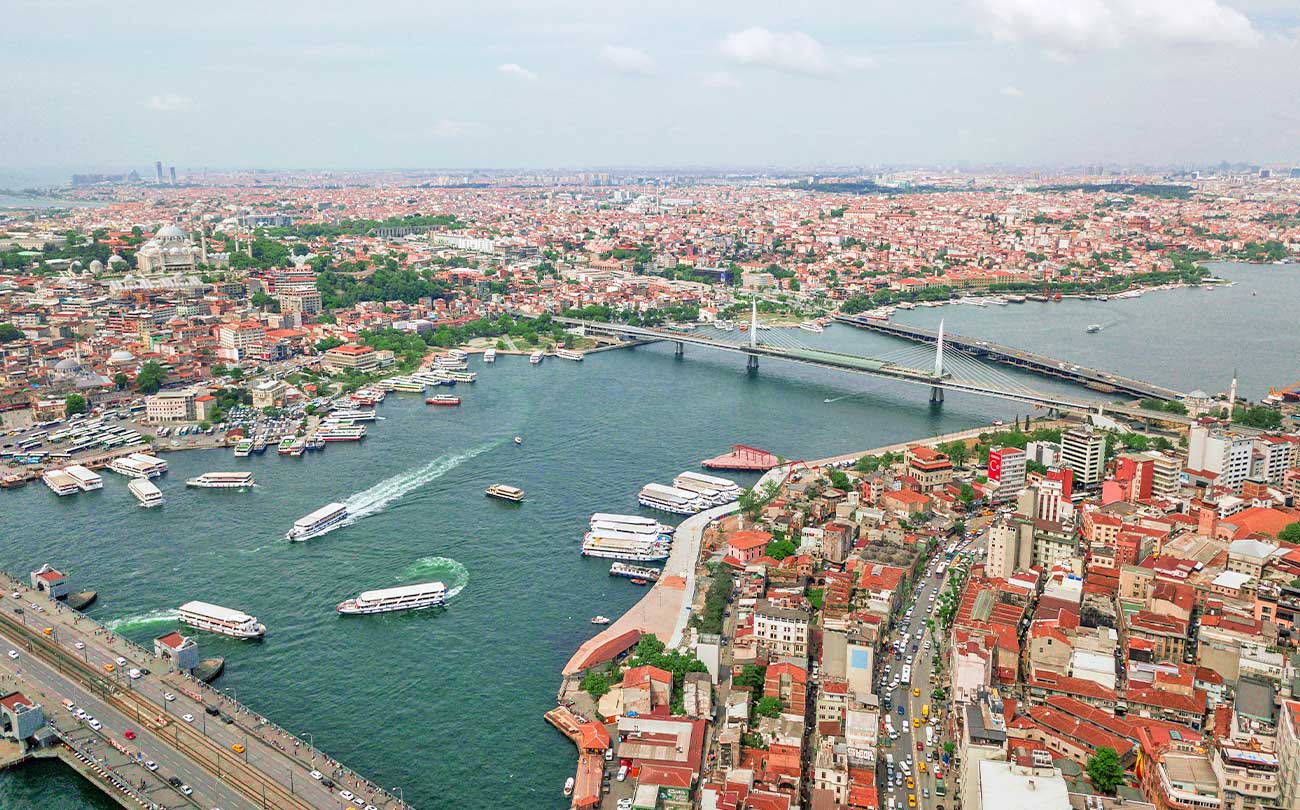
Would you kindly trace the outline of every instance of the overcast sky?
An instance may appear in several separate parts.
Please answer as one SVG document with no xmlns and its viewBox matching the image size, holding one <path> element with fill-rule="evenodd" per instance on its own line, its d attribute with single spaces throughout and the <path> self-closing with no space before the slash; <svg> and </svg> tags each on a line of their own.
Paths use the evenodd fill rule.
<svg viewBox="0 0 1300 810">
<path fill-rule="evenodd" d="M 1051 165 L 1101 162 L 1169 165 L 1233 161 L 1300 163 L 1300 0 L 845 0 L 837 3 L 757 0 L 402 0 L 226 0 L 213 4 L 4 0 L 0 40 L 0 170 L 38 167 L 145 168 L 156 158 L 179 167 L 438 167 L 783 166 L 972 163 Z"/>
</svg>

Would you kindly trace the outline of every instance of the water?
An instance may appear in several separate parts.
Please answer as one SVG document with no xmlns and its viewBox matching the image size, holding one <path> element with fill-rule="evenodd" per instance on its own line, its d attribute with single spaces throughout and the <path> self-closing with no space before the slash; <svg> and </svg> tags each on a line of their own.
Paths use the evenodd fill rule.
<svg viewBox="0 0 1300 810">
<path fill-rule="evenodd" d="M 592 632 L 591 615 L 619 615 L 644 593 L 625 580 L 608 576 L 608 563 L 580 558 L 577 545 L 590 512 L 635 510 L 637 489 L 653 479 L 661 482 L 736 443 L 753 444 L 792 459 L 812 458 L 1010 419 L 1025 406 L 952 394 L 940 409 L 928 405 L 926 388 L 765 361 L 757 377 L 745 375 L 743 357 L 688 347 L 681 361 L 665 345 L 593 354 L 583 364 L 550 359 L 537 368 L 514 356 L 480 368 L 479 383 L 457 387 L 461 408 L 429 408 L 413 395 L 390 394 L 364 442 L 294 459 L 273 453 L 236 460 L 228 450 L 171 454 L 162 509 L 139 509 L 119 476 L 107 473 L 104 490 L 59 499 L 39 484 L 0 493 L 0 566 L 21 578 L 47 560 L 102 596 L 89 613 L 143 644 L 175 626 L 174 609 L 188 599 L 204 599 L 256 614 L 270 629 L 263 643 L 243 643 L 197 632 L 202 654 L 226 656 L 227 671 L 217 683 L 291 731 L 312 734 L 318 746 L 383 785 L 398 785 L 419 808 L 567 807 L 559 789 L 575 763 L 574 747 L 540 718 L 552 706 L 561 666 Z M 1243 282 L 1231 290 L 1159 292 L 1134 301 L 989 308 L 954 307 L 905 313 L 911 322 L 936 323 L 941 312 L 952 329 L 1006 339 L 1039 333 L 1038 349 L 1085 361 L 1099 338 L 1115 352 L 1096 355 L 1118 370 L 1146 377 L 1157 347 L 1146 338 L 1149 321 L 1186 305 L 1201 318 L 1168 318 L 1172 336 L 1183 338 L 1182 367 L 1150 378 L 1171 384 L 1215 376 L 1234 357 L 1245 377 L 1253 336 L 1213 331 L 1219 324 L 1273 323 L 1276 310 L 1297 299 L 1293 268 L 1233 268 Z M 40 765 L 0 773 L 0 807 L 11 810 L 73 810 L 115 807 L 65 769 Z M 455 594 L 447 609 L 369 617 L 338 617 L 333 605 L 361 590 L 441 578 Z M 281 539 L 295 518 L 336 499 L 356 508 L 352 524 L 303 544 Z M 838 325 L 820 335 L 790 331 L 805 343 L 870 354 L 899 349 L 900 341 Z M 212 470 L 252 470 L 259 485 L 246 493 L 185 489 L 183 479 Z M 1136 315 L 1092 337 L 1058 325 L 1067 313 L 1084 325 L 1131 308 Z M 516 505 L 483 496 L 494 481 L 521 486 L 528 500 Z M 1079 390 L 1025 376 L 1040 389 Z M 1298 377 L 1292 348 L 1282 375 Z M 1263 358 L 1251 379 L 1266 380 Z M 1276 294 L 1263 294 L 1266 272 Z M 1294 341 L 1294 329 L 1273 331 Z"/>
</svg>

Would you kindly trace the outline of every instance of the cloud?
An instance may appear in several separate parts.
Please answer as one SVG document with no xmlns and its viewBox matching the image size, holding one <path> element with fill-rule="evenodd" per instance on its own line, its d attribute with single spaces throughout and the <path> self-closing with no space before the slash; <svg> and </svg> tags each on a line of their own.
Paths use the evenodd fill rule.
<svg viewBox="0 0 1300 810">
<path fill-rule="evenodd" d="M 619 73 L 638 75 L 653 75 L 657 70 L 657 65 L 654 59 L 642 50 L 634 48 L 605 45 L 598 56 L 601 63 Z"/>
<path fill-rule="evenodd" d="M 151 97 L 142 103 L 145 108 L 157 112 L 185 112 L 197 110 L 199 106 L 190 97 L 177 94 L 167 93 Z"/>
<path fill-rule="evenodd" d="M 498 70 L 502 75 L 527 83 L 531 83 L 539 81 L 539 76 L 532 71 L 522 66 L 515 63 L 505 63 L 498 66 Z"/>
<path fill-rule="evenodd" d="M 444 139 L 452 139 L 466 137 L 476 132 L 479 127 L 478 123 L 445 119 L 441 119 L 434 124 L 429 133 L 434 137 Z"/>
<path fill-rule="evenodd" d="M 1024 92 L 1017 87 L 1008 85 L 1001 88 L 999 91 L 1001 95 L 1013 98 L 1024 98 Z"/>
<path fill-rule="evenodd" d="M 740 87 L 740 83 L 735 76 L 726 71 L 718 71 L 704 75 L 701 79 L 701 86 L 713 89 L 734 89 Z"/>
<path fill-rule="evenodd" d="M 869 57 L 835 51 L 824 46 L 816 39 L 803 32 L 775 32 L 762 27 L 752 27 L 726 35 L 719 48 L 729 61 L 740 65 L 765 67 L 789 73 L 814 76 L 832 76 L 876 67 L 875 61 Z"/>
<path fill-rule="evenodd" d="M 1059 56 L 1120 47 L 1129 43 L 1144 41 L 1170 45 L 1218 45 L 1244 47 L 1257 45 L 1263 39 L 1247 17 L 1215 0 L 1054 0 L 1050 4 L 1037 0 L 974 0 L 983 17 L 983 26 L 995 41 L 1036 45 L 1048 52 Z"/>
</svg>

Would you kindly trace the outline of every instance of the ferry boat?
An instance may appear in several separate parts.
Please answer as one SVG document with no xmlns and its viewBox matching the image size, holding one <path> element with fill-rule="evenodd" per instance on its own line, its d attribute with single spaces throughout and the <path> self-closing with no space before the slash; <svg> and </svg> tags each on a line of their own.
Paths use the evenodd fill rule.
<svg viewBox="0 0 1300 810">
<path fill-rule="evenodd" d="M 260 434 L 254 439 L 253 446 L 253 452 L 260 455 L 265 452 L 269 443 L 267 437 L 264 435 Z"/>
<path fill-rule="evenodd" d="M 475 372 L 461 371 L 450 371 L 445 373 L 445 378 L 453 384 L 456 382 L 473 383 L 476 381 L 477 375 Z"/>
<path fill-rule="evenodd" d="M 249 456 L 252 452 L 254 447 L 254 441 L 247 439 L 243 439 L 236 444 L 234 450 L 234 456 L 240 458 Z"/>
<path fill-rule="evenodd" d="M 344 504 L 335 502 L 327 505 L 297 520 L 285 536 L 288 540 L 300 542 L 325 534 L 345 521 L 348 517 L 348 511 Z"/>
<path fill-rule="evenodd" d="M 393 378 L 387 381 L 382 381 L 380 385 L 386 384 L 392 390 L 396 392 L 407 393 L 423 393 L 426 386 L 424 383 L 408 378 Z"/>
<path fill-rule="evenodd" d="M 72 477 L 82 491 L 89 491 L 102 489 L 103 485 L 103 481 L 100 475 L 81 465 L 77 464 L 73 464 L 63 468 L 63 472 Z"/>
<path fill-rule="evenodd" d="M 150 508 L 161 506 L 164 501 L 163 495 L 157 486 L 147 479 L 140 478 L 131 480 L 128 484 L 128 489 L 143 507 Z"/>
<path fill-rule="evenodd" d="M 1087 326 L 1085 331 L 1090 334 L 1100 332 L 1103 327 L 1099 324 L 1092 324 Z"/>
<path fill-rule="evenodd" d="M 483 353 L 482 358 L 484 363 L 495 363 L 496 357 L 496 352 L 495 348 L 488 348 Z"/>
<path fill-rule="evenodd" d="M 524 491 L 516 487 L 502 484 L 493 484 L 484 491 L 487 496 L 515 502 L 521 502 L 524 498 Z"/>
<path fill-rule="evenodd" d="M 296 457 L 302 456 L 306 449 L 306 439 L 302 437 L 295 437 L 292 442 L 289 449 L 289 455 Z M 364 431 L 364 427 L 359 429 Z"/>
<path fill-rule="evenodd" d="M 63 470 L 46 470 L 42 475 L 42 480 L 50 490 L 60 497 L 75 494 L 81 491 L 76 479 Z"/>
<path fill-rule="evenodd" d="M 430 582 L 362 592 L 357 596 L 340 603 L 337 607 L 338 613 L 346 615 L 359 615 L 381 613 L 405 610 L 417 610 L 445 604 L 447 597 L 447 589 L 443 582 Z"/>
<path fill-rule="evenodd" d="M 375 421 L 377 417 L 375 410 L 373 409 L 340 409 L 331 411 L 328 417 L 332 420 L 346 420 L 354 422 L 364 422 Z"/>
<path fill-rule="evenodd" d="M 334 424 L 330 425 L 321 425 L 316 434 L 316 438 L 325 442 L 358 441 L 365 437 L 367 430 L 363 425 L 343 424 Z"/>
<path fill-rule="evenodd" d="M 557 347 L 554 352 L 557 357 L 568 360 L 581 361 L 584 359 L 584 352 L 561 347 Z"/>
<path fill-rule="evenodd" d="M 596 533 L 590 532 L 584 536 L 582 551 L 583 556 L 602 558 L 632 562 L 648 562 L 665 560 L 669 555 L 669 546 L 644 536 L 620 534 L 615 532 Z"/>
<path fill-rule="evenodd" d="M 281 455 L 287 455 L 291 452 L 295 437 L 291 436 L 284 436 L 279 442 L 277 446 L 277 453 Z"/>
<path fill-rule="evenodd" d="M 738 499 L 742 489 L 732 480 L 689 471 L 685 471 L 677 476 L 673 482 L 673 487 L 684 491 L 697 493 L 706 500 L 718 505 L 729 503 Z"/>
<path fill-rule="evenodd" d="M 426 405 L 435 406 L 459 406 L 462 400 L 457 396 L 446 394 L 438 394 L 425 400 Z"/>
<path fill-rule="evenodd" d="M 616 562 L 611 565 L 609 573 L 612 576 L 618 576 L 631 579 L 641 578 L 650 581 L 657 581 L 661 573 L 659 569 L 648 567 L 631 565 L 620 562 Z"/>
<path fill-rule="evenodd" d="M 539 364 L 543 361 L 544 356 L 544 352 L 540 350 L 534 350 L 529 357 L 529 362 L 534 365 Z"/>
<path fill-rule="evenodd" d="M 641 505 L 648 508 L 671 513 L 689 515 L 703 510 L 706 505 L 697 493 L 653 483 L 645 486 L 638 495 L 638 500 Z"/>
<path fill-rule="evenodd" d="M 372 407 L 383 401 L 387 394 L 381 390 L 373 388 L 363 388 L 358 390 L 350 395 L 350 400 L 356 405 Z"/>
<path fill-rule="evenodd" d="M 798 324 L 798 328 L 807 331 L 815 333 L 821 333 L 824 331 L 821 325 L 814 321 L 803 321 Z"/>
<path fill-rule="evenodd" d="M 1028 299 L 1026 295 L 1018 295 L 1013 294 L 1005 296 L 1006 302 L 1012 304 L 1020 304 L 1025 303 Z"/>
<path fill-rule="evenodd" d="M 611 621 L 609 618 L 602 615 L 597 615 L 591 619 L 591 624 L 596 625 L 608 625 Z"/>
<path fill-rule="evenodd" d="M 468 359 L 469 355 L 468 352 L 458 348 L 452 348 L 447 350 L 446 354 L 453 358 L 464 361 Z"/>
<path fill-rule="evenodd" d="M 243 489 L 253 486 L 254 482 L 253 474 L 249 472 L 208 472 L 186 481 L 186 487 L 225 489 Z"/>
<path fill-rule="evenodd" d="M 115 459 L 109 463 L 108 470 L 131 477 L 151 479 L 162 475 L 167 469 L 167 463 L 161 459 L 153 456 L 141 453 L 134 453 Z"/>
<path fill-rule="evenodd" d="M 620 535 L 632 535 L 639 536 L 651 541 L 666 545 L 671 544 L 674 530 L 651 519 L 647 519 L 649 523 L 636 523 L 630 522 L 626 519 L 635 516 L 603 515 L 599 513 L 591 518 L 589 525 L 591 532 L 597 535 L 612 533 Z"/>
<path fill-rule="evenodd" d="M 179 621 L 189 626 L 215 633 L 241 639 L 251 639 L 263 637 L 267 628 L 254 617 L 239 611 L 200 601 L 189 601 L 179 608 Z"/>
<path fill-rule="evenodd" d="M 434 359 L 433 364 L 435 368 L 446 370 L 462 370 L 467 368 L 468 364 L 466 358 L 461 358 L 445 356 L 439 356 Z"/>
</svg>

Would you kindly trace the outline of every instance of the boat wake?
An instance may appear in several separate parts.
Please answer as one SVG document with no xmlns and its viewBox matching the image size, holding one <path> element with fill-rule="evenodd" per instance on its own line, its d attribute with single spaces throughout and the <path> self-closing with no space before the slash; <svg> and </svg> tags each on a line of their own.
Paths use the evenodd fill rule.
<svg viewBox="0 0 1300 810">
<path fill-rule="evenodd" d="M 347 498 L 344 502 L 347 508 L 349 517 L 338 526 L 350 525 L 363 518 L 380 512 L 395 500 L 438 479 L 468 461 L 497 446 L 500 442 L 492 442 L 458 453 L 439 456 L 424 466 L 395 475 Z"/>
<path fill-rule="evenodd" d="M 148 625 L 175 622 L 179 619 L 179 613 L 175 610 L 156 610 L 148 613 L 105 621 L 104 625 L 107 629 L 119 633 L 131 629 Z"/>
<path fill-rule="evenodd" d="M 468 583 L 469 575 L 466 567 L 454 559 L 438 556 L 432 556 L 419 559 L 402 571 L 399 579 L 409 581 L 441 581 L 448 587 L 448 598 L 452 598 L 459 594 Z"/>
</svg>

